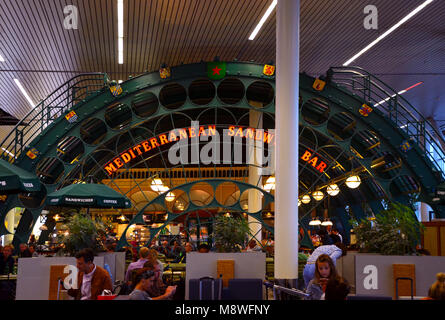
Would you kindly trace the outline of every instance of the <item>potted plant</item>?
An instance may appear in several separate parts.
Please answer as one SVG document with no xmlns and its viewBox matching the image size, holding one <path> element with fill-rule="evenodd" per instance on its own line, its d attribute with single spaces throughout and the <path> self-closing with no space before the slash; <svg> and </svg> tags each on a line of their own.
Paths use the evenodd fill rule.
<svg viewBox="0 0 445 320">
<path fill-rule="evenodd" d="M 248 221 L 240 217 L 236 217 L 234 218 L 221 215 L 215 218 L 214 228 L 212 236 L 217 252 L 226 252 L 224 253 L 233 252 L 241 252 L 242 247 L 243 248 L 247 238 L 249 230 Z"/>
<path fill-rule="evenodd" d="M 414 212 L 410 207 L 396 202 L 392 202 L 387 205 L 387 209 L 383 210 L 372 220 L 364 219 L 360 221 L 351 220 L 351 224 L 356 235 L 359 252 L 372 253 L 376 253 L 384 255 L 411 255 L 416 253 L 416 247 L 421 238 L 421 233 L 424 227 L 416 218 Z"/>
<path fill-rule="evenodd" d="M 106 226 L 100 221 L 93 221 L 89 215 L 82 213 L 76 213 L 69 218 L 68 221 L 62 228 L 66 232 L 61 234 L 59 239 L 63 246 L 63 251 L 71 256 L 75 256 L 75 253 L 85 248 L 90 248 L 97 253 L 98 252 L 103 251 L 103 244 L 100 239 L 106 235 Z"/>
</svg>

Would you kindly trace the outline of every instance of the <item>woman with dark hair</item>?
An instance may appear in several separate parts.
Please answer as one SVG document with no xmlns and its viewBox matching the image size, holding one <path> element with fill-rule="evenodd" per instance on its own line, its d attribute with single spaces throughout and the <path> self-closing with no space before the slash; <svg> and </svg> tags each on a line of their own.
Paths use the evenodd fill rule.
<svg viewBox="0 0 445 320">
<path fill-rule="evenodd" d="M 165 300 L 173 296 L 176 290 L 176 287 L 172 286 L 167 287 L 166 291 L 163 295 L 156 297 L 150 297 L 148 292 L 153 285 L 155 281 L 155 274 L 153 271 L 147 270 L 145 268 L 138 270 L 134 281 L 135 285 L 134 289 L 129 296 L 130 300 Z"/>
<path fill-rule="evenodd" d="M 326 254 L 321 254 L 317 259 L 315 265 L 315 273 L 314 277 L 308 284 L 306 292 L 310 295 L 306 300 L 319 300 L 324 299 L 324 295 L 326 291 L 327 284 L 335 280 L 339 280 L 340 278 L 337 273 L 333 260 Z"/>
<path fill-rule="evenodd" d="M 313 278 L 316 270 L 315 265 L 317 259 L 320 255 L 325 254 L 329 256 L 332 260 L 335 267 L 336 260 L 342 256 L 345 256 L 347 252 L 345 245 L 339 242 L 333 245 L 323 245 L 318 247 L 314 251 L 309 257 L 303 271 L 303 276 L 305 283 L 306 288 L 309 283 Z"/>
</svg>

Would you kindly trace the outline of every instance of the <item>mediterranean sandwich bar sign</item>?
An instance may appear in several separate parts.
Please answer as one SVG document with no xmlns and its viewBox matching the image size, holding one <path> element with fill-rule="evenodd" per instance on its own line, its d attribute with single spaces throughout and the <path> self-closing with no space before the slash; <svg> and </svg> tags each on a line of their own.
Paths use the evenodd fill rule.
<svg viewBox="0 0 445 320">
<path fill-rule="evenodd" d="M 105 172 L 110 176 L 123 166 L 139 156 L 146 156 L 148 153 L 161 147 L 185 139 L 198 139 L 203 136 L 208 137 L 215 136 L 220 134 L 217 130 L 215 125 L 208 125 L 206 126 L 194 126 L 187 128 L 175 129 L 171 131 L 148 139 L 142 142 L 137 145 L 127 149 L 118 156 L 109 161 L 104 167 Z M 264 129 L 247 128 L 240 126 L 229 126 L 228 128 L 223 130 L 223 137 L 229 138 L 248 139 L 266 144 L 273 144 L 275 136 L 274 133 L 263 130 Z"/>
</svg>

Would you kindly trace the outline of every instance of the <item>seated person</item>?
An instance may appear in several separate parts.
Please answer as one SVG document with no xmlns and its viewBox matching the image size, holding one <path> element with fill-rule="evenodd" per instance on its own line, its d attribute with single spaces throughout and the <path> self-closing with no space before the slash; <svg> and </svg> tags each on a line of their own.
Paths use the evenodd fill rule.
<svg viewBox="0 0 445 320">
<path fill-rule="evenodd" d="M 3 248 L 3 252 L 0 255 L 0 274 L 9 274 L 13 273 L 14 265 L 15 261 L 13 257 L 12 258 L 13 246 L 11 245 L 7 245 Z"/>
<path fill-rule="evenodd" d="M 445 300 L 445 273 L 439 273 L 436 275 L 437 279 L 436 282 L 433 283 L 429 289 L 428 293 L 428 297 L 424 300 Z"/>
<path fill-rule="evenodd" d="M 203 243 L 199 245 L 198 248 L 198 252 L 201 253 L 208 253 L 210 251 L 210 247 L 207 244 Z"/>
<path fill-rule="evenodd" d="M 38 252 L 37 252 L 34 244 L 29 246 L 29 250 L 32 256 L 33 257 L 37 257 L 39 256 Z"/>
<path fill-rule="evenodd" d="M 180 260 L 177 262 L 182 263 L 186 263 L 186 257 L 187 253 L 194 251 L 193 245 L 189 242 L 188 241 L 185 245 L 185 251 L 182 256 Z"/>
<path fill-rule="evenodd" d="M 174 263 L 179 263 L 185 254 L 185 248 L 176 240 L 175 239 L 173 247 L 171 249 L 171 257 L 174 258 L 173 264 Z"/>
<path fill-rule="evenodd" d="M 77 289 L 69 289 L 68 294 L 78 300 L 97 300 L 97 298 L 104 290 L 108 290 L 112 291 L 112 282 L 109 273 L 104 269 L 98 266 L 93 263 L 94 257 L 94 253 L 92 249 L 86 248 L 77 253 L 75 257 L 77 262 L 78 276 L 77 282 L 78 284 Z"/>
<path fill-rule="evenodd" d="M 138 271 L 134 280 L 135 285 L 134 289 L 129 296 L 130 300 L 163 300 L 168 299 L 174 295 L 176 288 L 175 286 L 171 286 L 167 287 L 164 294 L 160 296 L 156 297 L 151 297 L 148 292 L 153 286 L 155 281 L 155 272 L 142 269 Z"/>
<path fill-rule="evenodd" d="M 248 243 L 248 244 L 245 250 L 246 252 L 250 252 L 261 251 L 262 249 L 257 243 L 255 239 L 251 239 Z"/>
<path fill-rule="evenodd" d="M 160 265 L 156 263 L 153 263 L 149 261 L 149 262 L 145 263 L 143 269 L 148 271 L 152 271 L 154 274 L 154 280 L 152 285 L 147 291 L 151 298 L 152 297 L 157 297 L 163 295 L 166 291 L 167 286 L 164 284 L 162 275 L 160 267 Z"/>
<path fill-rule="evenodd" d="M 335 300 L 339 301 L 342 300 L 346 300 L 346 298 L 350 291 L 350 287 L 348 283 L 344 278 L 338 277 L 339 278 L 330 279 L 327 283 L 325 291 L 325 300 Z"/>
<path fill-rule="evenodd" d="M 19 245 L 19 250 L 20 250 L 19 254 L 19 258 L 25 258 L 32 257 L 32 253 L 29 250 L 27 244 L 23 243 Z"/>
<path fill-rule="evenodd" d="M 168 245 L 168 241 L 162 241 L 162 245 L 159 247 L 158 248 L 158 252 L 162 254 L 167 258 L 170 258 L 171 256 L 171 250 L 169 246 Z"/>
</svg>

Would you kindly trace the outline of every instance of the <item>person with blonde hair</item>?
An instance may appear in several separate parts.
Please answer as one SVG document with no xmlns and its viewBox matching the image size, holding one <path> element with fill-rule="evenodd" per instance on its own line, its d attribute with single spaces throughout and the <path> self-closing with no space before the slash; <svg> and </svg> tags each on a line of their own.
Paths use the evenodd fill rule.
<svg viewBox="0 0 445 320">
<path fill-rule="evenodd" d="M 125 281 L 128 282 L 131 280 L 132 271 L 136 269 L 144 268 L 143 267 L 143 265 L 147 262 L 149 258 L 150 250 L 146 247 L 141 247 L 139 250 L 139 260 L 136 261 L 129 264 L 125 278 Z"/>
<path fill-rule="evenodd" d="M 436 276 L 437 280 L 433 283 L 429 289 L 428 294 L 428 298 L 432 300 L 445 300 L 445 273 L 438 273 Z"/>
<path fill-rule="evenodd" d="M 159 267 L 160 273 L 160 277 L 162 278 L 164 270 L 163 264 L 162 263 L 158 258 L 158 254 L 157 250 L 153 249 L 150 249 L 149 252 L 147 259 L 147 261 L 151 263 L 155 266 L 158 265 Z"/>
</svg>

